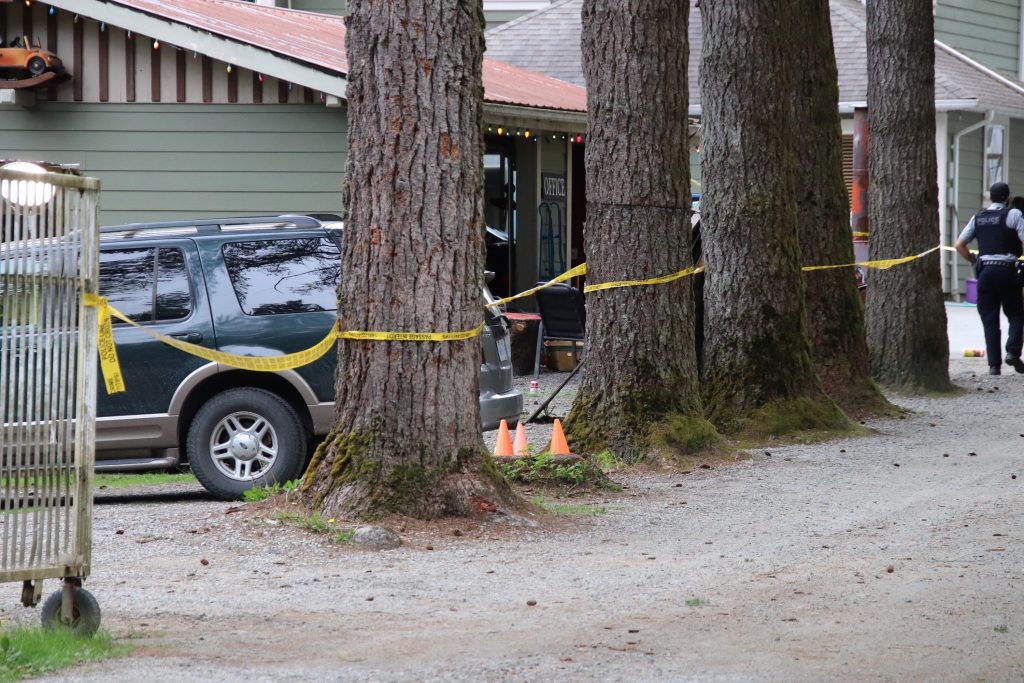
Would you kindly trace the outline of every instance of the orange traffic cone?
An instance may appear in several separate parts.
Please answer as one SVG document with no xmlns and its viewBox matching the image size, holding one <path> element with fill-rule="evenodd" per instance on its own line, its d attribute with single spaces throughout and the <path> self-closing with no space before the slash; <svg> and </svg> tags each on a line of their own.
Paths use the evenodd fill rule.
<svg viewBox="0 0 1024 683">
<path fill-rule="evenodd" d="M 503 419 L 500 424 L 499 432 L 494 454 L 495 457 L 513 457 L 513 449 L 512 442 L 508 426 L 507 421 Z"/>
<path fill-rule="evenodd" d="M 529 455 L 528 445 L 524 425 L 519 423 L 516 430 L 515 439 L 513 445 L 513 452 L 515 456 L 520 457 Z"/>
<path fill-rule="evenodd" d="M 555 418 L 552 439 L 548 450 L 553 458 L 576 458 L 577 456 L 571 452 L 567 443 L 560 419 Z"/>
</svg>

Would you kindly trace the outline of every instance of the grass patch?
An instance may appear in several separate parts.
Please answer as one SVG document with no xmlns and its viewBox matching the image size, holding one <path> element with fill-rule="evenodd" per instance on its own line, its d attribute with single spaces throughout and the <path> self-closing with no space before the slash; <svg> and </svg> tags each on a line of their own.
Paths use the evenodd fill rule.
<svg viewBox="0 0 1024 683">
<path fill-rule="evenodd" d="M 994 627 L 994 631 L 998 633 L 1007 633 L 1008 631 L 1008 626 L 1006 625 L 999 625 Z"/>
<path fill-rule="evenodd" d="M 300 528 L 317 533 L 323 533 L 329 530 L 333 520 L 324 519 L 319 513 L 305 514 L 300 512 L 278 511 L 273 515 L 273 519 L 292 524 Z"/>
<path fill-rule="evenodd" d="M 269 486 L 257 486 L 251 489 L 244 491 L 243 496 L 244 501 L 248 503 L 260 502 L 284 493 L 288 493 L 296 490 L 299 484 L 299 480 L 291 480 L 283 483 L 275 482 Z"/>
<path fill-rule="evenodd" d="M 354 543 L 354 530 L 348 529 L 350 530 L 343 530 L 335 534 L 330 537 L 330 543 L 337 545 L 348 545 Z"/>
<path fill-rule="evenodd" d="M 126 654 L 130 648 L 115 645 L 109 634 L 101 632 L 90 638 L 79 637 L 68 629 L 57 629 L 50 631 L 34 628 L 15 628 L 0 636 L 0 683 L 6 683 L 44 674 L 86 662 L 98 661 Z"/>
<path fill-rule="evenodd" d="M 685 601 L 686 606 L 691 607 L 696 607 L 708 605 L 708 601 L 701 598 L 690 598 Z"/>
<path fill-rule="evenodd" d="M 549 452 L 544 452 L 537 455 L 521 458 L 509 463 L 500 463 L 501 471 L 508 480 L 519 483 L 547 485 L 565 489 L 586 489 L 595 487 L 612 490 L 621 490 L 620 486 L 609 480 L 600 467 L 585 459 L 569 463 L 556 462 Z"/>
<path fill-rule="evenodd" d="M 566 515 L 576 515 L 597 516 L 607 513 L 607 508 L 603 506 L 584 504 L 565 504 L 549 503 L 542 495 L 535 495 L 532 499 L 533 504 L 550 512 Z"/>
<path fill-rule="evenodd" d="M 193 484 L 198 482 L 195 476 L 190 472 L 151 472 L 134 474 L 123 473 L 111 474 L 96 474 L 94 481 L 95 488 L 121 489 L 137 487 L 188 483 Z"/>
<path fill-rule="evenodd" d="M 594 456 L 594 460 L 599 467 L 604 471 L 615 471 L 625 466 L 626 463 L 613 452 L 609 450 L 605 450 Z"/>
</svg>

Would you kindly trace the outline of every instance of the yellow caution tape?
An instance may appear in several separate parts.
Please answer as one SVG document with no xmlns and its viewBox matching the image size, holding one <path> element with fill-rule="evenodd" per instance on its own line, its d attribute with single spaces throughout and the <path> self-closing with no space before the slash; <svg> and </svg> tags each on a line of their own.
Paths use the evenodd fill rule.
<svg viewBox="0 0 1024 683">
<path fill-rule="evenodd" d="M 482 322 L 478 327 L 468 331 L 448 333 L 421 333 L 405 332 L 399 333 L 387 332 L 353 331 L 339 332 L 337 336 L 344 339 L 370 341 L 398 341 L 431 342 L 460 341 L 471 339 L 481 334 L 485 328 Z"/>
<path fill-rule="evenodd" d="M 101 366 L 108 394 L 123 392 L 125 388 L 113 336 L 111 316 L 137 328 L 153 338 L 172 347 L 194 356 L 239 369 L 263 372 L 275 372 L 288 370 L 307 365 L 319 359 L 334 347 L 338 339 L 370 341 L 397 341 L 430 342 L 466 341 L 483 333 L 484 323 L 471 330 L 451 333 L 426 333 L 359 331 L 340 331 L 338 322 L 319 343 L 308 349 L 294 353 L 275 356 L 246 356 L 222 352 L 179 340 L 155 331 L 134 321 L 109 304 L 107 298 L 88 294 L 83 299 L 84 305 L 98 308 L 99 348 Z"/>
<path fill-rule="evenodd" d="M 309 349 L 289 354 L 259 357 L 225 353 L 163 335 L 137 323 L 109 304 L 107 298 L 91 294 L 84 294 L 83 305 L 98 308 L 98 345 L 101 367 L 108 394 L 123 392 L 125 388 L 113 335 L 112 316 L 141 330 L 155 339 L 191 355 L 239 369 L 266 372 L 275 372 L 297 368 L 316 361 L 328 352 L 339 339 L 363 341 L 435 342 L 466 341 L 483 333 L 484 322 L 474 329 L 460 332 L 438 333 L 362 331 L 340 331 L 338 322 L 319 343 Z M 643 280 L 615 281 L 585 286 L 584 292 L 589 293 L 618 288 L 666 284 L 704 272 L 704 268 L 693 266 L 672 274 Z M 886 269 L 916 260 L 941 249 L 955 251 L 951 246 L 937 246 L 922 253 L 902 258 L 877 260 L 846 264 L 802 267 L 802 271 L 811 271 L 860 266 L 879 269 Z M 486 307 L 495 307 L 530 296 L 543 289 L 587 273 L 587 264 L 583 263 L 547 282 L 518 294 L 490 303 Z M 854 236 L 867 236 L 867 233 L 855 233 Z"/>
<path fill-rule="evenodd" d="M 590 293 L 616 288 L 666 284 L 678 280 L 703 272 L 705 268 L 692 266 L 683 270 L 669 275 L 643 280 L 617 281 L 585 286 L 584 293 Z"/>
<path fill-rule="evenodd" d="M 938 250 L 943 247 L 937 246 L 921 253 L 911 256 L 892 259 L 884 259 L 836 265 L 806 266 L 801 269 L 805 272 L 840 268 L 859 267 L 864 267 L 876 269 L 887 269 L 919 259 Z"/>
<path fill-rule="evenodd" d="M 125 386 L 120 369 L 119 361 L 113 335 L 109 303 L 106 297 L 101 297 L 87 292 L 83 297 L 83 305 L 97 308 L 98 342 L 98 350 L 102 372 L 108 394 L 120 393 L 125 391 Z"/>
<path fill-rule="evenodd" d="M 489 304 L 485 307 L 489 308 L 500 306 L 513 301 L 530 296 L 539 291 L 575 277 L 587 274 L 587 264 L 584 263 L 577 266 L 557 277 L 543 284 L 525 291 L 519 294 L 504 298 Z"/>
</svg>

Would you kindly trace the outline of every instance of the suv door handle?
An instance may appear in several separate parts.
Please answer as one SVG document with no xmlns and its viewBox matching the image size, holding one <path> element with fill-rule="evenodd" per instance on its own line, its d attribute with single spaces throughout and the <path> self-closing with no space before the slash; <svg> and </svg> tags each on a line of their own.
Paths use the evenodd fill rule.
<svg viewBox="0 0 1024 683">
<path fill-rule="evenodd" d="M 188 331 L 190 332 L 173 333 L 169 335 L 170 337 L 184 341 L 188 343 L 197 344 L 201 343 L 203 341 L 203 337 L 202 333 L 194 331 Z"/>
</svg>

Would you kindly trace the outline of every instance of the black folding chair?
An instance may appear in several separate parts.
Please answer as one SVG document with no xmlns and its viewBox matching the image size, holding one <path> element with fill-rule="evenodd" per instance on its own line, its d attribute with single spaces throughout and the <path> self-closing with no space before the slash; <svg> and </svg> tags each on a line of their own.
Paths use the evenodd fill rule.
<svg viewBox="0 0 1024 683">
<path fill-rule="evenodd" d="M 539 376 L 540 355 L 545 341 L 572 341 L 574 363 L 578 364 L 577 342 L 583 342 L 585 335 L 586 313 L 583 294 L 577 289 L 565 284 L 557 284 L 539 291 L 535 294 L 541 318 L 541 322 L 538 330 L 535 360 L 535 377 Z"/>
</svg>

